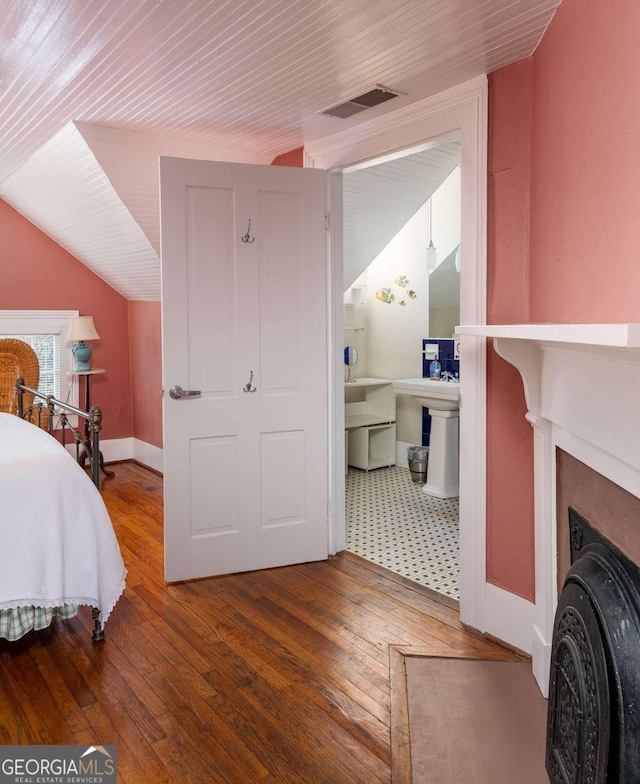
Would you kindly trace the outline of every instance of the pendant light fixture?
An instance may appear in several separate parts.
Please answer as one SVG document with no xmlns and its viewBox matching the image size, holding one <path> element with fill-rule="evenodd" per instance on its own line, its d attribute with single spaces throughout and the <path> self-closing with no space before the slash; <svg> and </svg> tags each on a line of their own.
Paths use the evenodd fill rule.
<svg viewBox="0 0 640 784">
<path fill-rule="evenodd" d="M 432 197 L 429 200 L 429 244 L 426 253 L 426 264 L 428 272 L 431 273 L 437 266 L 437 253 L 433 242 L 432 233 Z"/>
</svg>

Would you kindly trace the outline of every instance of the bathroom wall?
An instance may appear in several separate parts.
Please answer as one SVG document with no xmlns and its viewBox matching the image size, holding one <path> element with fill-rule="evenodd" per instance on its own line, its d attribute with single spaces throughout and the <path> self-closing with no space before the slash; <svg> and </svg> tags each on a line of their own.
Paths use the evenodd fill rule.
<svg viewBox="0 0 640 784">
<path fill-rule="evenodd" d="M 461 170 L 459 165 L 445 180 L 435 192 L 432 197 L 433 241 L 437 251 L 438 265 L 437 272 L 440 264 L 444 262 L 460 244 L 461 230 Z M 451 337 L 453 333 L 449 332 L 441 337 Z M 431 335 L 438 334 L 431 330 Z"/>
<path fill-rule="evenodd" d="M 422 377 L 422 341 L 429 333 L 429 277 L 425 263 L 425 255 L 429 240 L 429 205 L 427 201 L 376 258 L 345 294 L 345 301 L 352 303 L 345 307 L 344 320 L 345 326 L 344 345 L 354 345 L 359 351 L 359 362 L 351 374 L 358 377 L 368 376 L 392 379 Z M 438 253 L 438 262 L 444 260 L 460 242 L 460 169 L 456 168 L 432 196 L 433 241 Z M 423 426 L 422 406 L 408 396 L 397 396 L 397 441 L 421 444 Z M 375 295 L 382 289 L 389 289 L 390 301 L 384 303 Z M 402 275 L 406 280 L 405 287 L 396 282 Z"/>
<path fill-rule="evenodd" d="M 345 293 L 344 322 L 344 346 L 354 346 L 359 354 L 356 366 L 350 369 L 352 377 L 364 377 L 373 375 L 368 370 L 368 337 L 367 322 L 368 318 L 366 297 L 367 279 L 367 271 L 365 271 Z M 344 371 L 344 377 L 347 381 L 348 370 L 345 366 Z"/>
<path fill-rule="evenodd" d="M 451 307 L 447 308 L 441 307 L 434 307 L 430 306 L 430 334 L 440 336 L 453 335 L 456 326 L 460 325 L 460 312 L 459 307 Z"/>
<path fill-rule="evenodd" d="M 418 377 L 422 376 L 421 346 L 423 337 L 428 333 L 428 275 L 425 264 L 425 250 L 428 244 L 428 206 L 424 205 L 376 258 L 366 272 L 366 375 L 394 379 L 399 378 Z M 407 396 L 397 396 L 397 440 L 415 443 L 420 443 L 422 423 L 421 405 Z M 391 301 L 382 303 L 376 296 L 378 290 L 390 289 Z M 406 286 L 400 286 L 395 281 L 405 276 Z M 415 292 L 415 299 L 408 293 Z"/>
</svg>

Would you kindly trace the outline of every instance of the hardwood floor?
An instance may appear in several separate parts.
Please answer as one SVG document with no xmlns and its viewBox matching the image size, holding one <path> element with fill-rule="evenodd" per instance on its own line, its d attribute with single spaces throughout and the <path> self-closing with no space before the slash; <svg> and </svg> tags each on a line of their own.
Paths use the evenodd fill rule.
<svg viewBox="0 0 640 784">
<path fill-rule="evenodd" d="M 128 571 L 127 587 L 107 624 L 105 642 L 92 644 L 90 612 L 84 607 L 77 618 L 58 622 L 15 643 L 0 641 L 0 744 L 116 744 L 119 781 L 128 784 L 183 781 L 335 784 L 368 784 L 391 781 L 389 646 L 415 646 L 423 650 L 450 648 L 481 657 L 499 646 L 463 628 L 449 599 L 436 600 L 431 593 L 348 553 L 321 562 L 171 585 L 163 582 L 162 478 L 131 462 L 114 466 L 117 475 L 103 484 L 103 495 L 110 512 Z"/>
</svg>

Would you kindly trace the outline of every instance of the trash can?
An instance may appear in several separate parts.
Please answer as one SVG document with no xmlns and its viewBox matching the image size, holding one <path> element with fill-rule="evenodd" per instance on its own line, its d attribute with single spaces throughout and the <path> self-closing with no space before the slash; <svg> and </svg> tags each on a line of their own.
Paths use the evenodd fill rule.
<svg viewBox="0 0 640 784">
<path fill-rule="evenodd" d="M 408 462 L 412 480 L 414 482 L 422 485 L 426 483 L 428 455 L 429 447 L 417 446 L 410 446 L 408 449 Z"/>
</svg>

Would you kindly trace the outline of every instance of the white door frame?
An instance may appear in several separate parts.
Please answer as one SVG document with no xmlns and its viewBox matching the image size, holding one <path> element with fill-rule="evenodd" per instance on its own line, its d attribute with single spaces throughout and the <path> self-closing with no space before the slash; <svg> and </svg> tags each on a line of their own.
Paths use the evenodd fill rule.
<svg viewBox="0 0 640 784">
<path fill-rule="evenodd" d="M 346 167 L 382 156 L 396 154 L 457 133 L 462 143 L 462 225 L 461 324 L 486 324 L 487 124 L 488 89 L 486 76 L 482 76 L 432 97 L 418 101 L 305 146 L 305 166 L 325 169 L 339 174 Z M 487 596 L 486 569 L 486 352 L 484 339 L 466 336 L 462 338 L 460 492 L 460 617 L 464 623 L 484 631 L 497 631 L 490 621 L 491 596 Z M 329 549 L 332 554 L 345 548 L 344 481 L 344 436 L 342 347 L 343 339 L 343 285 L 341 231 L 335 231 L 340 244 L 332 255 L 329 290 L 332 300 L 329 304 L 331 328 L 329 340 L 332 351 L 330 362 L 330 434 Z M 342 209 L 333 200 L 331 204 L 332 227 L 341 229 Z M 331 198 L 339 197 L 340 186 L 331 189 Z M 500 633 L 501 638 L 511 640 L 512 634 Z"/>
</svg>

